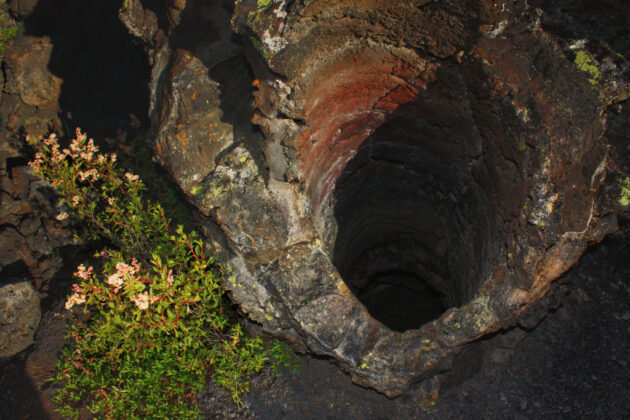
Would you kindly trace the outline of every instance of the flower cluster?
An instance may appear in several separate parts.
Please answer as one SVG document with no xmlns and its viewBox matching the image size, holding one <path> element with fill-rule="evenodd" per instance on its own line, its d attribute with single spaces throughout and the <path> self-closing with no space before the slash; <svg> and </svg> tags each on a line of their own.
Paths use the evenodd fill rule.
<svg viewBox="0 0 630 420">
<path fill-rule="evenodd" d="M 58 164 L 69 158 L 78 163 L 105 165 L 108 161 L 112 163 L 116 161 L 116 155 L 112 154 L 108 157 L 100 153 L 98 148 L 94 143 L 92 138 L 88 140 L 86 135 L 77 129 L 76 134 L 76 138 L 72 140 L 69 147 L 60 151 L 60 146 L 57 137 L 54 133 L 47 138 L 43 139 L 42 142 L 45 147 L 44 151 L 38 151 L 35 155 L 35 159 L 28 164 L 38 174 L 42 174 L 48 167 L 47 157 L 52 164 Z M 96 181 L 102 176 L 96 168 L 79 170 L 77 174 L 80 181 Z M 35 143 L 38 139 L 26 138 L 31 143 Z M 60 182 L 57 179 L 52 182 Z M 46 154 L 50 154 L 49 158 Z"/>
<path fill-rule="evenodd" d="M 125 281 L 136 279 L 135 278 L 136 275 L 140 270 L 139 264 L 135 258 L 131 261 L 131 265 L 126 264 L 122 262 L 118 262 L 116 265 L 116 272 L 112 274 L 107 277 L 107 283 L 113 287 L 113 292 L 117 293 Z"/>
<path fill-rule="evenodd" d="M 65 304 L 66 310 L 70 310 L 74 305 L 83 304 L 86 300 L 86 296 L 83 287 L 73 283 L 72 288 L 74 292 L 68 299 Z M 89 272 L 84 271 L 79 274 L 81 275 L 87 275 L 91 274 L 92 267 L 89 267 Z M 83 265 L 79 266 L 84 268 Z M 79 273 L 75 273 L 75 277 L 76 275 Z"/>
<path fill-rule="evenodd" d="M 128 183 L 136 183 L 140 181 L 139 176 L 134 174 L 128 173 L 129 172 L 125 173 L 125 177 Z"/>
<path fill-rule="evenodd" d="M 87 268 L 82 264 L 77 267 L 77 272 L 73 273 L 74 276 L 79 278 L 83 280 L 87 280 L 93 273 L 93 267 L 91 266 Z"/>
<path fill-rule="evenodd" d="M 112 286 L 112 292 L 117 295 L 124 283 L 129 281 L 138 280 L 137 275 L 141 270 L 140 265 L 134 257 L 129 265 L 123 262 L 118 262 L 115 267 L 116 271 L 106 277 L 106 283 Z M 66 309 L 70 309 L 75 305 L 84 303 L 86 299 L 84 292 L 84 287 L 74 284 L 73 287 L 74 292 L 68 299 L 65 305 Z M 142 310 L 147 309 L 150 303 L 154 303 L 158 298 L 149 298 L 148 292 L 143 292 L 131 297 L 130 301 L 134 302 L 137 307 Z M 93 267 L 86 267 L 82 264 L 77 267 L 77 271 L 73 275 L 84 282 L 90 280 L 93 274 Z M 168 273 L 167 283 L 171 285 L 173 281 L 172 274 L 172 269 Z M 97 287 L 92 289 L 98 290 Z M 104 251 L 101 255 L 105 255 Z"/>
<path fill-rule="evenodd" d="M 73 293 L 68 299 L 65 305 L 65 309 L 69 310 L 76 304 L 81 304 L 85 302 L 87 297 L 83 294 L 75 293 Z"/>
<path fill-rule="evenodd" d="M 65 308 L 69 310 L 75 305 L 83 304 L 86 300 L 86 296 L 83 286 L 76 284 L 72 284 L 73 293 L 68 299 L 65 304 Z M 82 264 L 77 267 L 77 271 L 73 273 L 73 276 L 80 279 L 84 281 L 88 280 L 93 274 L 93 266 L 87 267 L 87 268 Z"/>
</svg>

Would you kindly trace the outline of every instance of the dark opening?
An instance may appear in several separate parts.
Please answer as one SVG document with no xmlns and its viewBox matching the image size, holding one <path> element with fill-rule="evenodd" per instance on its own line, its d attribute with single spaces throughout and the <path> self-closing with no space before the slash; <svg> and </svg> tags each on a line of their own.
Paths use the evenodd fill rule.
<svg viewBox="0 0 630 420">
<path fill-rule="evenodd" d="M 420 327 L 425 323 L 437 318 L 443 313 L 445 309 L 441 302 L 442 295 L 430 286 L 421 276 L 413 272 L 399 272 L 393 271 L 389 272 L 378 273 L 365 279 L 366 283 L 365 287 L 361 288 L 353 284 L 354 293 L 366 307 L 373 317 L 394 330 L 400 332 Z"/>
<path fill-rule="evenodd" d="M 387 159 L 370 140 L 360 148 L 359 154 L 349 162 L 336 184 L 335 191 L 334 217 L 336 224 L 336 232 L 333 249 L 333 261 L 347 285 L 365 306 L 372 316 L 393 330 L 400 332 L 421 327 L 425 323 L 437 318 L 452 304 L 448 298 L 447 240 L 441 215 L 444 211 L 438 197 L 439 193 L 429 173 L 418 171 L 402 163 Z M 386 145 L 384 154 L 390 154 L 401 145 Z"/>
<path fill-rule="evenodd" d="M 124 129 L 133 123 L 132 113 L 144 128 L 148 126 L 147 111 L 149 107 L 148 77 L 150 73 L 143 47 L 135 43 L 118 17 L 118 10 L 122 3 L 114 1 L 54 0 L 41 0 L 24 22 L 24 35 L 50 38 L 54 47 L 48 65 L 49 72 L 63 79 L 59 99 L 60 115 L 64 121 L 65 135 L 73 136 L 75 127 L 79 127 L 96 140 L 106 137 L 116 138 L 119 129 Z"/>
<path fill-rule="evenodd" d="M 528 159 L 529 155 L 518 149 L 511 133 L 521 125 L 510 105 L 496 117 L 498 111 L 476 100 L 465 83 L 478 83 L 476 63 L 467 68 L 474 77 L 446 69 L 437 76 L 443 82 L 431 84 L 411 100 L 400 95 L 385 98 L 385 107 L 374 106 L 372 110 L 349 113 L 344 121 L 333 120 L 336 127 L 325 127 L 331 138 L 319 134 L 313 137 L 308 164 L 316 168 L 309 173 L 306 190 L 309 194 L 318 232 L 339 274 L 374 318 L 396 331 L 415 329 L 440 317 L 447 309 L 463 305 L 473 299 L 494 276 L 495 267 L 512 264 L 510 260 L 518 251 L 517 232 L 511 232 L 521 212 L 527 189 L 521 159 Z M 472 102 L 463 104 L 461 97 L 467 97 Z"/>
</svg>

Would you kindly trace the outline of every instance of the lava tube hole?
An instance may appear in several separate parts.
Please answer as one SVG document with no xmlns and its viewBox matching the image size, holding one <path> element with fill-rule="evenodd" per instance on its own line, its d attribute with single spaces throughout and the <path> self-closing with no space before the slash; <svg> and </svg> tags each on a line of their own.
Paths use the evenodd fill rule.
<svg viewBox="0 0 630 420">
<path fill-rule="evenodd" d="M 347 173 L 339 178 L 335 192 L 333 229 L 335 234 L 332 247 L 333 262 L 346 284 L 373 317 L 392 330 L 401 332 L 417 328 L 437 318 L 455 303 L 450 292 L 447 263 L 448 241 L 443 226 L 445 209 L 441 207 L 435 182 L 425 175 L 393 162 L 373 160 L 359 168 L 348 169 Z"/>
</svg>

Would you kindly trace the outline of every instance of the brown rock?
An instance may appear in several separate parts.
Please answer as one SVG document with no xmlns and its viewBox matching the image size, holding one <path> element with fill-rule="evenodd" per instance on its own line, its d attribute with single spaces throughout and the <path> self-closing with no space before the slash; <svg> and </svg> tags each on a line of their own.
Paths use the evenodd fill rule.
<svg viewBox="0 0 630 420">
<path fill-rule="evenodd" d="M 10 113 L 8 117 L 6 124 L 6 127 L 9 131 L 14 132 L 18 129 L 19 129 L 21 120 L 19 114 L 17 113 Z"/>
<path fill-rule="evenodd" d="M 8 73 L 7 84 L 10 90 L 16 92 L 24 103 L 44 109 L 52 109 L 56 108 L 63 80 L 49 72 L 48 67 L 54 44 L 47 38 L 31 38 L 25 37 L 19 46 L 10 50 L 5 59 Z"/>
<path fill-rule="evenodd" d="M 153 43 L 153 38 L 158 28 L 158 23 L 157 16 L 152 11 L 143 9 L 141 2 L 138 0 L 127 0 L 124 7 L 120 8 L 119 16 L 121 20 L 127 27 L 131 34 L 149 44 Z"/>
<path fill-rule="evenodd" d="M 28 197 L 30 182 L 36 179 L 32 172 L 30 167 L 26 166 L 19 166 L 12 168 L 11 173 L 12 195 L 17 199 L 26 200 Z"/>
<path fill-rule="evenodd" d="M 18 199 L 14 199 L 8 194 L 0 191 L 0 219 L 3 219 L 11 215 L 20 216 L 31 212 L 32 208 L 27 201 Z"/>
<path fill-rule="evenodd" d="M 33 12 L 39 1 L 40 0 L 11 0 L 8 2 L 10 8 L 12 12 L 22 17 L 25 17 L 29 15 Z"/>
<path fill-rule="evenodd" d="M 3 231 L 0 234 L 0 268 L 3 268 L 11 264 L 21 260 L 25 261 L 26 265 L 35 267 L 36 259 L 29 251 L 24 239 L 17 231 L 12 228 L 5 227 Z"/>
</svg>

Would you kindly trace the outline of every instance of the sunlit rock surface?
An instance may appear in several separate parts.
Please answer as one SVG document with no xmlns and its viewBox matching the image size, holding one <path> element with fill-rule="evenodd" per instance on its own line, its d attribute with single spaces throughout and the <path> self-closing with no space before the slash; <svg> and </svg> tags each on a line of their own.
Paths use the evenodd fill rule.
<svg viewBox="0 0 630 420">
<path fill-rule="evenodd" d="M 228 261 L 232 272 L 225 284 L 241 310 L 270 333 L 289 340 L 297 349 L 334 357 L 355 381 L 395 397 L 418 382 L 429 392 L 436 388 L 477 339 L 517 324 L 535 325 L 545 311 L 544 297 L 556 279 L 578 261 L 585 248 L 616 228 L 615 147 L 607 141 L 607 108 L 628 98 L 628 63 L 622 50 L 607 62 L 615 71 L 603 72 L 604 59 L 570 38 L 547 32 L 541 24 L 550 12 L 529 7 L 525 1 L 312 1 L 172 1 L 163 9 L 148 1 L 128 0 L 120 13 L 122 21 L 145 46 L 152 68 L 150 116 L 156 155 L 207 220 L 205 234 Z M 578 48 L 591 61 L 588 68 L 576 60 Z"/>
</svg>

